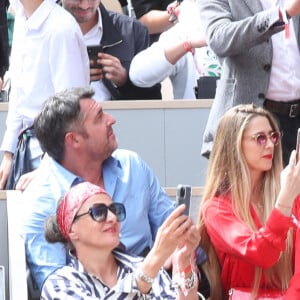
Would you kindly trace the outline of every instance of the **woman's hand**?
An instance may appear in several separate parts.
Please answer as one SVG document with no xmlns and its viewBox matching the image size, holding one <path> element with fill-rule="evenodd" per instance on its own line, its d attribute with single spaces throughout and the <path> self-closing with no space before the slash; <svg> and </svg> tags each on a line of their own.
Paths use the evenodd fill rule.
<svg viewBox="0 0 300 300">
<path fill-rule="evenodd" d="M 190 228 L 193 224 L 191 219 L 187 216 L 183 214 L 185 206 L 181 205 L 175 209 L 158 230 L 155 241 L 153 247 L 151 251 L 154 255 L 159 257 L 159 259 L 164 263 L 168 257 L 170 257 L 177 247 L 179 245 L 183 243 Z"/>
<path fill-rule="evenodd" d="M 300 161 L 296 162 L 296 153 L 294 149 L 291 154 L 290 158 L 289 163 L 281 173 L 281 189 L 278 196 L 276 203 L 276 208 L 286 215 L 290 215 L 294 200 L 300 192 Z"/>
</svg>

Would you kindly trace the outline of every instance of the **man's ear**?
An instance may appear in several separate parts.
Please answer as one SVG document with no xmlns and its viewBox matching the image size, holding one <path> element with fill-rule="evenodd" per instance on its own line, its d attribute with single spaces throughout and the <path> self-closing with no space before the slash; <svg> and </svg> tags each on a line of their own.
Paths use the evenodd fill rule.
<svg viewBox="0 0 300 300">
<path fill-rule="evenodd" d="M 67 132 L 65 136 L 65 141 L 66 145 L 73 148 L 77 148 L 79 145 L 79 137 L 77 133 L 73 132 Z"/>
</svg>

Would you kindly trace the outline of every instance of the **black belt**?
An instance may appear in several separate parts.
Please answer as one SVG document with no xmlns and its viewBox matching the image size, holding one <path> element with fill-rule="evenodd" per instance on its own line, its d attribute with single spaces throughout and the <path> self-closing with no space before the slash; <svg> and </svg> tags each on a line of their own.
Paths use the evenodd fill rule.
<svg viewBox="0 0 300 300">
<path fill-rule="evenodd" d="M 281 102 L 268 99 L 266 99 L 264 103 L 264 107 L 270 111 L 281 115 L 285 115 L 291 117 L 289 118 L 294 118 L 300 116 L 300 99 L 291 101 L 289 102 Z"/>
</svg>

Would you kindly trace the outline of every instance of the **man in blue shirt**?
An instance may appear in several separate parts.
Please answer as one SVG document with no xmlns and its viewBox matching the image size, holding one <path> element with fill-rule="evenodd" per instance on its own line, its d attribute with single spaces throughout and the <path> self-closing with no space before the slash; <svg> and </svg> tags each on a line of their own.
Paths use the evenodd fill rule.
<svg viewBox="0 0 300 300">
<path fill-rule="evenodd" d="M 56 213 L 57 203 L 71 186 L 82 181 L 88 181 L 105 189 L 114 201 L 124 203 L 128 215 L 121 227 L 121 241 L 129 253 L 140 254 L 147 248 L 151 248 L 159 227 L 174 209 L 174 204 L 161 187 L 157 178 L 146 163 L 134 152 L 118 149 L 118 144 L 112 128 L 116 121 L 113 117 L 102 110 L 101 102 L 97 102 L 92 99 L 94 94 L 92 88 L 73 88 L 57 94 L 46 101 L 40 113 L 35 120 L 34 124 L 37 137 L 43 150 L 47 153 L 36 171 L 36 175 L 23 194 L 26 205 L 24 216 L 22 231 L 25 240 L 27 260 L 33 276 L 40 290 L 46 277 L 58 268 L 67 264 L 67 258 L 65 248 L 61 243 L 51 244 L 47 243 L 44 236 L 44 221 L 47 216 Z"/>
</svg>

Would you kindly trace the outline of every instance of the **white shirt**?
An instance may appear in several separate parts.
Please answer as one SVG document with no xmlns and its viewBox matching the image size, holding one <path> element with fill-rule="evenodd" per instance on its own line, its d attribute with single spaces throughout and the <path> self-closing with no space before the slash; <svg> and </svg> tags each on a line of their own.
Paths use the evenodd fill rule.
<svg viewBox="0 0 300 300">
<path fill-rule="evenodd" d="M 24 11 L 23 6 L 19 6 L 16 13 L 14 29 L 10 68 L 11 82 L 11 90 L 9 102 L 9 108 L 6 123 L 7 127 L 2 144 L 1 149 L 10 152 L 14 152 L 16 148 L 18 135 L 21 129 L 32 124 L 43 103 L 47 98 L 64 89 L 79 86 L 85 86 L 89 85 L 89 64 L 86 47 L 83 42 L 81 30 L 73 17 L 66 11 L 52 0 L 44 0 L 32 15 L 27 19 Z M 32 158 L 36 157 L 42 153 L 36 139 L 32 139 L 32 144 L 30 144 Z"/>
<path fill-rule="evenodd" d="M 285 30 L 272 35 L 272 44 L 273 52 L 271 73 L 268 91 L 266 94 L 266 98 L 279 101 L 286 101 L 298 99 L 300 98 L 300 59 L 299 50 L 296 38 L 293 22 L 291 19 L 289 23 L 290 31 L 290 37 L 285 39 Z M 279 1 L 271 0 L 261 0 L 263 8 L 266 9 L 280 5 L 282 8 L 284 1 L 280 0 Z"/>
<path fill-rule="evenodd" d="M 102 38 L 103 31 L 102 26 L 102 20 L 100 10 L 98 7 L 98 23 L 89 31 L 83 36 L 86 46 L 93 45 L 100 45 Z M 95 92 L 94 99 L 97 101 L 104 101 L 111 100 L 112 96 L 110 92 L 103 83 L 101 79 L 100 81 L 94 81 L 89 84 L 93 87 L 93 88 Z"/>
</svg>

